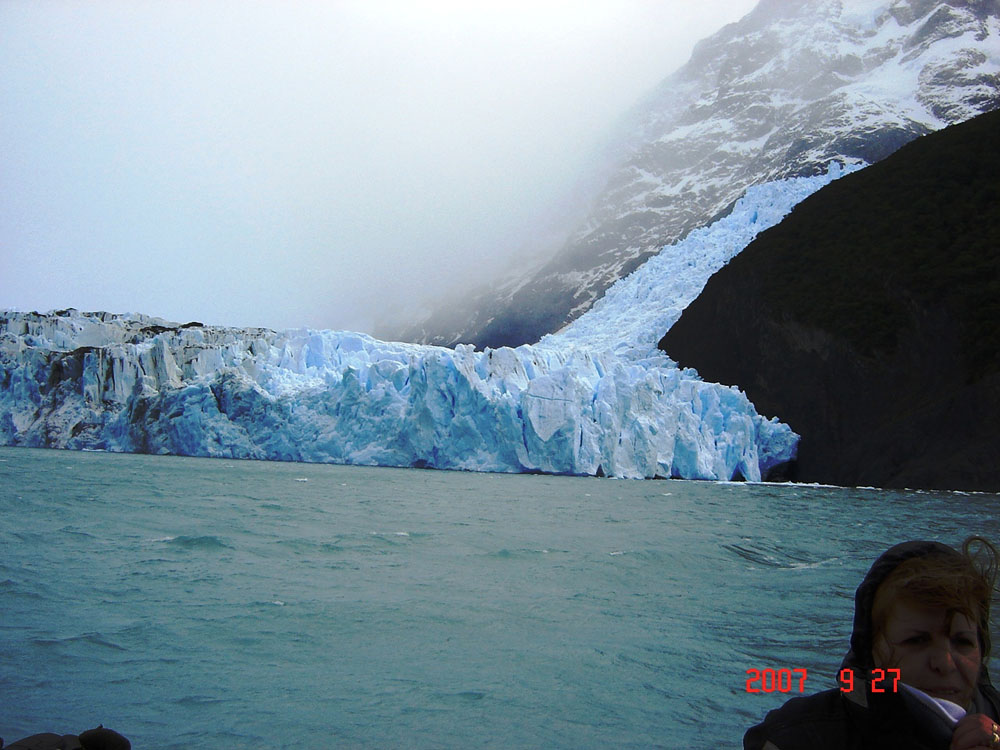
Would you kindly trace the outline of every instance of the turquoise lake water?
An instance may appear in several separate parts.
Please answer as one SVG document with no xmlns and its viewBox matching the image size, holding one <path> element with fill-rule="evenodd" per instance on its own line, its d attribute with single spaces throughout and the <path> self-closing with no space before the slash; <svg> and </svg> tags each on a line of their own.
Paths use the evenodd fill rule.
<svg viewBox="0 0 1000 750">
<path fill-rule="evenodd" d="M 747 669 L 807 669 L 806 694 L 835 686 L 836 669 L 848 645 L 854 590 L 875 557 L 899 540 L 929 538 L 955 544 L 974 532 L 1000 541 L 1000 496 L 800 486 L 478 474 L 0 448 L 0 735 L 9 742 L 35 732 L 75 733 L 102 723 L 128 735 L 135 748 L 677 748 L 738 748 L 745 728 L 795 693 L 747 694 Z"/>
</svg>

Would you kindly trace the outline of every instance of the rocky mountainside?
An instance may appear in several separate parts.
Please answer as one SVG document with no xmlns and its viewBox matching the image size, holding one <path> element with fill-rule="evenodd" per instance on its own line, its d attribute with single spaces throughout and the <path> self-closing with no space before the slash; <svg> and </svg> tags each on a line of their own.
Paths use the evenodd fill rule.
<svg viewBox="0 0 1000 750">
<path fill-rule="evenodd" d="M 1000 2 L 993 0 L 763 0 L 752 13 L 697 45 L 690 62 L 670 77 L 635 111 L 620 166 L 596 201 L 588 220 L 545 266 L 472 291 L 465 299 L 446 303 L 431 317 L 390 335 L 406 340 L 451 345 L 460 342 L 493 347 L 533 342 L 584 313 L 614 281 L 632 271 L 653 254 L 728 211 L 748 187 L 778 179 L 823 172 L 831 161 L 875 163 L 916 137 L 1000 106 Z"/>
<path fill-rule="evenodd" d="M 803 481 L 851 485 L 1000 491 L 1000 251 L 1000 112 L 993 112 L 917 140 L 884 161 L 832 183 L 801 202 L 781 224 L 763 233 L 715 276 L 662 339 L 659 347 L 709 380 L 739 384 L 759 410 L 779 416 L 802 436 L 793 478 Z"/>
</svg>

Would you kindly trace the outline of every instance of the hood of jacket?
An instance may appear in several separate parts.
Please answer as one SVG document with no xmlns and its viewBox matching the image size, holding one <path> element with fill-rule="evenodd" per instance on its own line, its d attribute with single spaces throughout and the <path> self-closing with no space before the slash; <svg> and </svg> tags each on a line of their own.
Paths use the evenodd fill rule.
<svg viewBox="0 0 1000 750">
<path fill-rule="evenodd" d="M 854 620 L 849 650 L 842 663 L 841 669 L 848 668 L 869 672 L 874 666 L 872 654 L 873 640 L 872 611 L 875 595 L 878 588 L 898 565 L 911 558 L 931 555 L 949 557 L 963 557 L 960 553 L 953 548 L 940 542 L 928 541 L 911 541 L 899 544 L 886 551 L 875 561 L 856 591 Z M 993 689 L 986 664 L 981 667 L 978 682 L 980 687 L 986 686 Z"/>
</svg>

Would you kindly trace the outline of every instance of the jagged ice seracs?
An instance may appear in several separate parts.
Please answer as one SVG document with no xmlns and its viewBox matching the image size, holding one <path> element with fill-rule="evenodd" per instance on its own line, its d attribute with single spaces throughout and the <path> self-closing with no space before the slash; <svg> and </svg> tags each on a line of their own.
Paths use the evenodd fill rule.
<svg viewBox="0 0 1000 750">
<path fill-rule="evenodd" d="M 148 316 L 66 311 L 46 314 L 5 312 L 0 330 L 0 444 L 259 459 L 508 472 L 759 481 L 772 468 L 794 458 L 799 438 L 788 425 L 761 416 L 738 387 L 705 382 L 656 349 L 656 343 L 703 287 L 710 276 L 765 229 L 779 222 L 797 202 L 849 170 L 834 163 L 825 174 L 774 182 L 751 188 L 727 216 L 673 244 L 610 289 L 594 308 L 561 331 L 531 345 L 477 351 L 470 345 L 447 348 L 380 341 L 360 333 L 306 330 L 275 331 L 172 324 Z"/>
</svg>

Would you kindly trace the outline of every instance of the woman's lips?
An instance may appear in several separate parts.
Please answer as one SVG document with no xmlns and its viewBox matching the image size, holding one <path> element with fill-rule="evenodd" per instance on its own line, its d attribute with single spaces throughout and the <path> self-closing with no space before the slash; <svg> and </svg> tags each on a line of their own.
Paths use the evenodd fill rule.
<svg viewBox="0 0 1000 750">
<path fill-rule="evenodd" d="M 944 687 L 932 687 L 928 688 L 923 688 L 923 692 L 927 693 L 933 696 L 948 699 L 960 695 L 962 691 L 958 688 Z"/>
</svg>

